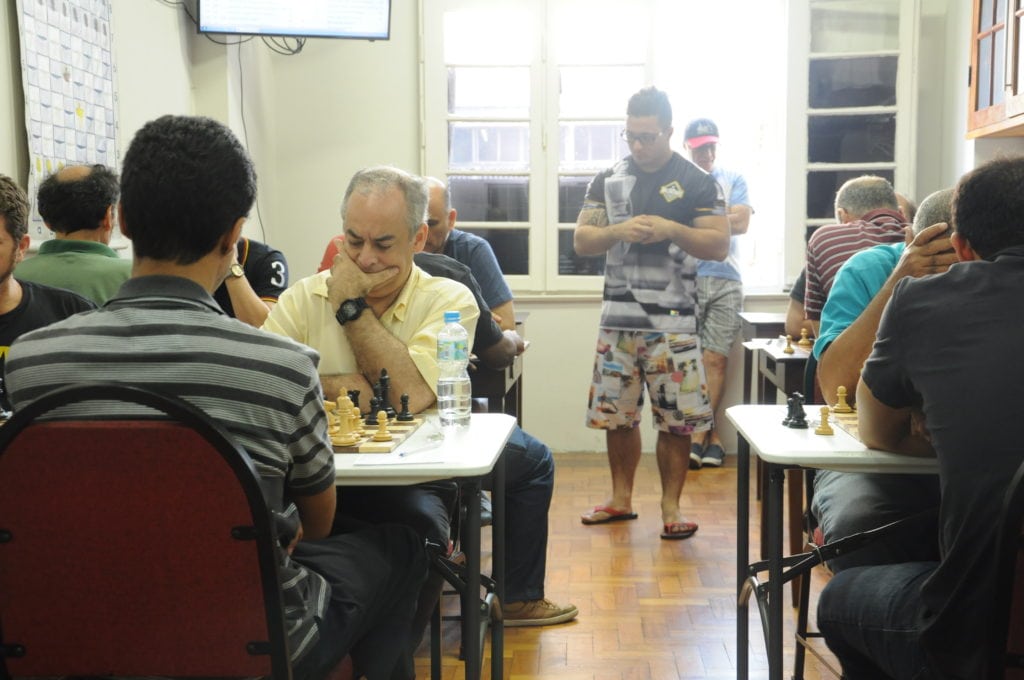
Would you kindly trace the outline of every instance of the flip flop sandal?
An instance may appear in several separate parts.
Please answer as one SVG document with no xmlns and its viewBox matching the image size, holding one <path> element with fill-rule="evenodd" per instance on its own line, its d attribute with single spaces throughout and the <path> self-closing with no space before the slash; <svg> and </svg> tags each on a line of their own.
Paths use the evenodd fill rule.
<svg viewBox="0 0 1024 680">
<path fill-rule="evenodd" d="M 676 540 L 689 538 L 695 534 L 698 528 L 697 523 L 682 521 L 684 522 L 673 522 L 665 523 L 663 532 L 660 535 L 661 538 L 667 540 Z"/>
<path fill-rule="evenodd" d="M 607 506 L 595 506 L 593 510 L 581 516 L 581 522 L 585 525 L 592 525 L 637 519 L 638 515 L 634 512 L 624 510 L 620 510 Z"/>
</svg>

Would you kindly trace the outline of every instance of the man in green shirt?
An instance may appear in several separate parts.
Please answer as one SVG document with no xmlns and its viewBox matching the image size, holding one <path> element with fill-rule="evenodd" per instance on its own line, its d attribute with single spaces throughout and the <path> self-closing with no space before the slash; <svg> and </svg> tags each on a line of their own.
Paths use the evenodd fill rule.
<svg viewBox="0 0 1024 680">
<path fill-rule="evenodd" d="M 40 185 L 37 195 L 37 207 L 45 223 L 54 233 L 54 239 L 44 242 L 36 255 L 25 260 L 18 267 L 17 278 L 70 290 L 90 299 L 97 304 L 103 304 L 130 277 L 131 261 L 120 257 L 109 245 L 113 231 L 115 206 L 119 197 L 118 178 L 109 168 L 101 165 L 67 166 L 48 177 Z"/>
</svg>

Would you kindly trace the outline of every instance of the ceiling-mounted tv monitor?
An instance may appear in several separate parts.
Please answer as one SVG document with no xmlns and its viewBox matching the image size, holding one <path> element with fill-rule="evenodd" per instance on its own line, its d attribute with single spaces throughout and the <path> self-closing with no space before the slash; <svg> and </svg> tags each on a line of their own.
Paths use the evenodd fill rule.
<svg viewBox="0 0 1024 680">
<path fill-rule="evenodd" d="M 390 36 L 390 12 L 391 0 L 198 0 L 198 30 L 202 33 L 261 35 L 293 37 L 337 38 L 376 40 L 387 40 Z"/>
</svg>

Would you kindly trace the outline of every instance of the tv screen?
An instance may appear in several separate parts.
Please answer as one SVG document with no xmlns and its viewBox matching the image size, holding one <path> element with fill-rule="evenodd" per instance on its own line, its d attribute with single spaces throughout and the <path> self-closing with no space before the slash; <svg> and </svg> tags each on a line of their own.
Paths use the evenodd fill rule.
<svg viewBox="0 0 1024 680">
<path fill-rule="evenodd" d="M 343 38 L 378 40 L 389 40 L 391 0 L 198 0 L 198 30 L 203 33 Z"/>
</svg>

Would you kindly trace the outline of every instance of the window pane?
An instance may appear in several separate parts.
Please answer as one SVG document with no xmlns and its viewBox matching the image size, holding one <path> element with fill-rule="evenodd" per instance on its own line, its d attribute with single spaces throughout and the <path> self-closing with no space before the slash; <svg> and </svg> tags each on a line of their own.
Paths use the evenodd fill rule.
<svg viewBox="0 0 1024 680">
<path fill-rule="evenodd" d="M 1000 56 L 1005 54 L 1006 47 L 1005 43 L 1007 33 L 1005 29 L 1000 29 L 994 35 L 995 44 L 994 51 L 993 75 L 992 90 L 994 103 L 998 104 L 1004 101 L 1005 91 L 1005 70 L 1006 60 Z"/>
<path fill-rule="evenodd" d="M 573 230 L 560 230 L 558 237 L 558 274 L 563 275 L 604 275 L 605 255 L 593 257 L 581 257 L 576 254 L 573 247 Z"/>
<path fill-rule="evenodd" d="M 449 123 L 449 169 L 457 171 L 478 171 L 482 170 L 517 171 L 529 171 L 529 123 Z"/>
<path fill-rule="evenodd" d="M 552 29 L 555 64 L 621 64 L 625 63 L 644 64 L 647 59 L 647 41 L 640 36 L 647 36 L 650 29 L 650 18 L 646 7 L 641 3 L 625 3 L 620 0 L 565 0 L 556 6 Z"/>
<path fill-rule="evenodd" d="M 836 193 L 843 183 L 851 179 L 867 174 L 884 177 L 892 184 L 894 177 L 893 170 L 878 170 L 869 172 L 851 171 L 838 172 L 834 171 L 818 171 L 808 172 L 807 183 L 807 218 L 835 218 L 834 202 Z"/>
<path fill-rule="evenodd" d="M 981 0 L 981 8 L 979 14 L 980 29 L 985 30 L 991 28 L 996 21 L 995 16 L 993 13 L 993 0 Z"/>
<path fill-rule="evenodd" d="M 832 116 L 808 116 L 808 161 L 812 163 L 841 163 L 890 162 L 894 161 L 896 118 L 895 114 Z"/>
<path fill-rule="evenodd" d="M 604 66 L 602 67 L 563 67 L 559 68 L 560 84 L 559 113 L 560 118 L 583 116 L 590 117 L 600 116 L 625 119 L 626 103 L 631 95 L 644 86 L 644 71 L 642 66 Z"/>
<path fill-rule="evenodd" d="M 459 67 L 448 69 L 448 113 L 460 116 L 524 117 L 529 116 L 530 98 L 530 76 L 528 67 Z"/>
<path fill-rule="evenodd" d="M 992 53 L 993 42 L 991 36 L 987 36 L 978 42 L 978 49 L 977 100 L 976 110 L 987 108 L 993 104 L 992 97 L 993 92 L 991 83 L 992 75 Z"/>
<path fill-rule="evenodd" d="M 558 211 L 560 223 L 575 223 L 577 219 L 584 200 L 587 188 L 592 178 L 588 176 L 561 176 L 559 180 L 559 200 Z"/>
<path fill-rule="evenodd" d="M 623 122 L 617 121 L 613 123 L 596 123 L 592 122 L 564 123 L 560 124 L 560 157 L 559 170 L 566 171 L 592 170 L 597 171 L 608 167 L 618 160 L 630 154 L 628 148 L 620 135 L 623 128 Z"/>
<path fill-rule="evenodd" d="M 831 0 L 811 4 L 811 53 L 830 53 L 861 52 L 883 50 L 897 50 L 899 46 L 899 3 L 891 0 Z"/>
<path fill-rule="evenodd" d="M 529 275 L 528 256 L 528 229 L 484 229 L 472 228 L 466 230 L 487 240 L 491 245 L 503 274 L 508 275 Z"/>
<path fill-rule="evenodd" d="M 527 177 L 498 176 L 449 176 L 449 183 L 453 207 L 457 210 L 459 223 L 466 222 L 525 222 L 529 221 L 528 208 L 528 193 L 529 181 Z"/>
<path fill-rule="evenodd" d="M 812 109 L 823 108 L 877 106 L 887 106 L 896 104 L 895 92 L 898 56 L 811 60 L 809 68 L 809 104 Z"/>
<path fill-rule="evenodd" d="M 539 34 L 536 29 L 535 16 L 525 9 L 506 7 L 455 10 L 449 11 L 444 14 L 444 62 L 448 64 L 529 64 L 535 48 L 534 40 Z"/>
</svg>

